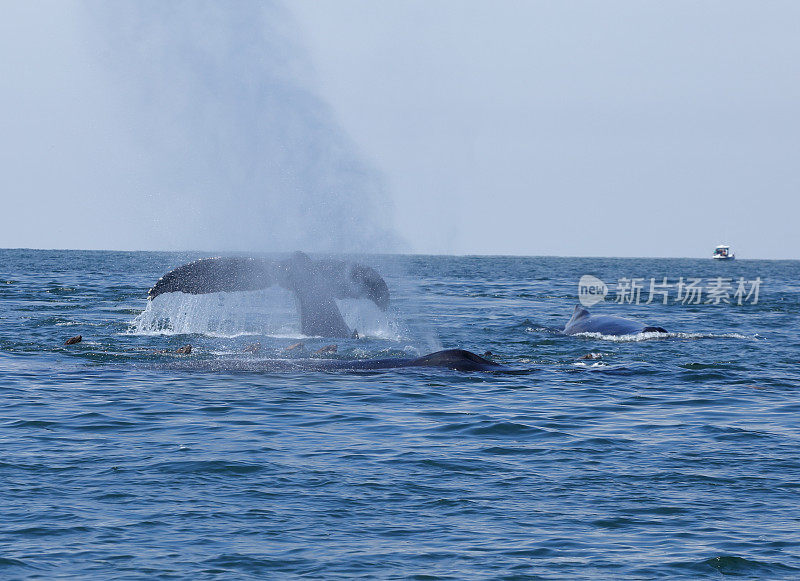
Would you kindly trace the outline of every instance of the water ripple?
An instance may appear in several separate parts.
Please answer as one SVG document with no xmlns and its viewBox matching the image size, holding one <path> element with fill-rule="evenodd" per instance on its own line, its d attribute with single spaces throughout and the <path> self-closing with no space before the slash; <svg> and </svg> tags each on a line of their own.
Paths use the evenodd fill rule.
<svg viewBox="0 0 800 581">
<path fill-rule="evenodd" d="M 389 280 L 399 333 L 340 343 L 342 357 L 406 356 L 444 346 L 491 352 L 518 373 L 485 375 L 426 369 L 360 373 L 262 372 L 244 349 L 257 340 L 268 358 L 295 342 L 243 313 L 219 321 L 232 305 L 216 310 L 201 301 L 173 301 L 198 315 L 167 332 L 130 333 L 133 320 L 146 309 L 145 291 L 165 270 L 187 258 L 178 254 L 3 251 L 3 308 L 0 344 L 0 430 L 1 577 L 15 579 L 86 578 L 237 579 L 292 578 L 363 579 L 794 579 L 800 577 L 800 519 L 796 512 L 800 478 L 798 410 L 800 300 L 796 292 L 800 264 L 741 261 L 732 271 L 771 281 L 757 308 L 611 305 L 601 308 L 664 325 L 675 334 L 658 340 L 613 341 L 600 337 L 566 337 L 559 333 L 574 305 L 575 282 L 587 271 L 609 280 L 655 269 L 710 277 L 722 267 L 709 261 L 608 259 L 381 257 Z M 192 355 L 163 354 L 188 343 L 196 348 Z M 64 346 L 65 337 L 83 334 L 83 344 Z M 331 342 L 306 337 L 309 351 Z M 237 304 L 261 309 L 252 296 Z M 191 370 L 174 363 L 207 361 Z"/>
</svg>

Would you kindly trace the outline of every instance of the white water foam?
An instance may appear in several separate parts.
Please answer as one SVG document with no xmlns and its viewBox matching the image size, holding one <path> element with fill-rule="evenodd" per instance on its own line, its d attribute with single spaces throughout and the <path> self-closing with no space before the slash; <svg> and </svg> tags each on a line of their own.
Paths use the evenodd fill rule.
<svg viewBox="0 0 800 581">
<path fill-rule="evenodd" d="M 337 300 L 337 304 L 347 325 L 352 329 L 357 330 L 360 336 L 393 341 L 400 341 L 405 339 L 397 321 L 390 311 L 382 311 L 373 303 L 367 300 L 347 299 L 345 300 Z"/>
<path fill-rule="evenodd" d="M 609 366 L 605 363 L 600 361 L 596 361 L 591 363 L 580 361 L 578 362 L 574 362 L 573 365 L 577 367 L 597 368 Z"/>
<path fill-rule="evenodd" d="M 628 342 L 635 342 L 658 339 L 695 339 L 718 338 L 728 338 L 746 340 L 758 340 L 758 336 L 748 336 L 737 333 L 724 333 L 720 334 L 712 333 L 667 333 L 649 332 L 618 336 L 614 335 L 606 335 L 594 332 L 586 332 L 573 334 L 577 337 L 583 337 L 621 343 Z"/>
<path fill-rule="evenodd" d="M 195 295 L 181 293 L 165 293 L 148 302 L 144 311 L 134 318 L 127 333 L 137 335 L 169 335 L 192 334 L 229 338 L 245 335 L 257 335 L 281 338 L 302 339 L 307 337 L 301 333 L 299 312 L 293 294 L 277 287 L 252 292 L 218 293 Z M 367 300 L 344 300 L 337 301 L 345 321 L 351 329 L 357 329 L 360 336 L 397 341 L 403 339 L 395 319 Z"/>
<path fill-rule="evenodd" d="M 287 337 L 300 337 L 299 320 L 293 296 L 289 293 L 278 288 L 254 292 L 218 293 L 195 295 L 180 293 L 169 293 L 163 294 L 148 302 L 145 310 L 132 321 L 129 333 L 139 335 L 164 335 L 197 334 L 225 337 L 232 337 L 244 335 L 283 335 Z"/>
</svg>

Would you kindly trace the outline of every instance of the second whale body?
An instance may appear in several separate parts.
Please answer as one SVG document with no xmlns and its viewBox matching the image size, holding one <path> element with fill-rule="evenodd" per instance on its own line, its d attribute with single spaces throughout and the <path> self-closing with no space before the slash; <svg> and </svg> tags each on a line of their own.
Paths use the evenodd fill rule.
<svg viewBox="0 0 800 581">
<path fill-rule="evenodd" d="M 571 318 L 563 330 L 564 334 L 571 335 L 582 333 L 598 333 L 611 336 L 619 336 L 653 332 L 666 334 L 667 332 L 664 328 L 656 326 L 647 326 L 634 320 L 615 316 L 593 314 L 580 305 L 576 305 Z"/>
</svg>

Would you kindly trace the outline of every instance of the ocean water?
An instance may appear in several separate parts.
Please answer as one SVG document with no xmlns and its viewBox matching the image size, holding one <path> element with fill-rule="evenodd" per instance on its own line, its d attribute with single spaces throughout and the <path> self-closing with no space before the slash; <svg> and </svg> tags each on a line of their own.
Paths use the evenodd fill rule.
<svg viewBox="0 0 800 581">
<path fill-rule="evenodd" d="M 164 272 L 200 254 L 1 250 L 0 255 L 0 444 L 0 579 L 194 579 L 723 579 L 800 579 L 800 335 L 800 262 L 703 260 L 391 256 L 362 258 L 383 273 L 394 297 L 388 314 L 358 300 L 341 304 L 347 321 L 364 336 L 337 342 L 336 358 L 406 357 L 452 347 L 486 352 L 515 371 L 506 373 L 463 373 L 439 369 L 404 369 L 364 372 L 259 371 L 259 362 L 278 357 L 304 357 L 335 341 L 300 336 L 293 298 L 280 290 L 196 297 L 167 294 L 148 305 L 146 291 Z M 559 333 L 577 303 L 578 281 L 586 273 L 602 279 L 613 291 L 593 312 L 622 315 L 667 328 L 669 336 L 565 336 Z M 730 303 L 684 304 L 675 300 L 677 289 L 646 305 L 649 281 L 700 279 L 707 290 L 719 278 L 731 280 Z M 643 278 L 641 304 L 615 302 L 620 278 Z M 759 278 L 759 299 L 734 296 L 740 277 L 749 292 Z M 80 333 L 84 342 L 64 347 L 63 340 Z M 192 355 L 174 354 L 176 347 L 192 344 Z M 255 342 L 262 346 L 258 354 L 244 351 Z M 301 341 L 306 350 L 283 351 Z"/>
</svg>

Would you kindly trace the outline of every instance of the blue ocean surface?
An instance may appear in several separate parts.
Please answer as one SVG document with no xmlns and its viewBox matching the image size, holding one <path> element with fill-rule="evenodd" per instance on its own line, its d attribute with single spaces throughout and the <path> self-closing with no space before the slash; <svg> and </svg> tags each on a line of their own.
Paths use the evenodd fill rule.
<svg viewBox="0 0 800 581">
<path fill-rule="evenodd" d="M 0 444 L 0 579 L 704 579 L 800 579 L 800 334 L 799 261 L 651 259 L 377 256 L 359 258 L 383 274 L 393 295 L 386 314 L 365 301 L 343 301 L 342 312 L 362 338 L 337 340 L 301 336 L 293 296 L 280 290 L 194 296 L 172 293 L 147 302 L 147 290 L 165 272 L 202 254 L 172 253 L 4 250 L 0 252 Z M 417 356 L 443 348 L 462 348 L 491 356 L 514 371 L 491 373 L 424 368 L 371 371 L 307 371 L 302 358 L 356 359 Z M 588 273 L 607 283 L 613 292 L 591 312 L 624 316 L 666 328 L 670 334 L 615 337 L 559 334 L 578 301 L 578 280 Z M 649 282 L 680 280 L 731 281 L 730 293 L 717 303 L 687 304 L 676 299 L 677 288 L 647 304 Z M 614 299 L 621 278 L 644 281 L 639 304 Z M 734 296 L 739 281 L 759 281 L 759 299 Z M 265 363 L 276 358 L 298 360 L 296 371 L 270 371 Z M 80 333 L 84 341 L 65 347 L 64 340 Z M 187 343 L 194 348 L 188 356 L 173 352 Z M 337 353 L 313 353 L 334 342 Z"/>
</svg>

